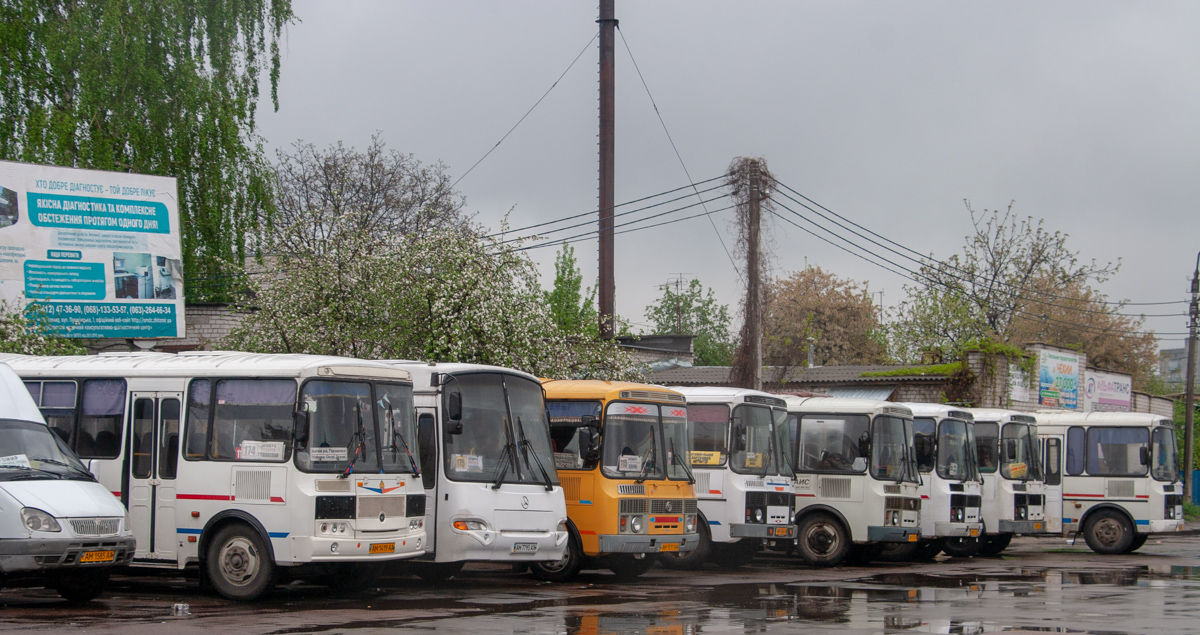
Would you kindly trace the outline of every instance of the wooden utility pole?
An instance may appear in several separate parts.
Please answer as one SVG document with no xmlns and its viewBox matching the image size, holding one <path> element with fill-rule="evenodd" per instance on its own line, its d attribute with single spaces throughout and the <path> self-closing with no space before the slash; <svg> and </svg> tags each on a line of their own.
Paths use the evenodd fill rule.
<svg viewBox="0 0 1200 635">
<path fill-rule="evenodd" d="M 615 29 L 616 25 L 614 0 L 600 0 L 599 13 L 599 72 L 600 76 L 599 95 L 599 307 L 599 332 L 602 337 L 611 338 L 614 333 L 615 302 L 614 245 L 614 217 L 615 195 L 614 167 L 615 115 Z"/>
<path fill-rule="evenodd" d="M 1184 480 L 1184 499 L 1190 503 L 1194 502 L 1193 495 L 1192 478 L 1194 455 L 1194 426 L 1196 349 L 1197 323 L 1200 318 L 1200 305 L 1197 300 L 1200 296 L 1200 254 L 1198 254 L 1196 269 L 1194 271 L 1191 287 L 1191 302 L 1189 306 L 1189 328 L 1185 401 L 1185 416 Z"/>
<path fill-rule="evenodd" d="M 751 356 L 752 369 L 751 387 L 756 390 L 762 390 L 762 305 L 760 259 L 761 217 L 761 174 L 758 162 L 754 162 L 750 171 L 750 188 L 748 206 L 747 231 L 747 298 L 745 319 L 747 324 L 747 334 L 752 345 Z"/>
<path fill-rule="evenodd" d="M 730 165 L 727 183 L 738 205 L 738 250 L 745 249 L 746 265 L 746 292 L 743 304 L 743 322 L 740 334 L 740 341 L 729 376 L 731 386 L 761 390 L 763 383 L 763 288 L 762 213 L 771 211 L 770 195 L 776 182 L 767 168 L 766 161 L 760 157 L 737 157 Z"/>
</svg>

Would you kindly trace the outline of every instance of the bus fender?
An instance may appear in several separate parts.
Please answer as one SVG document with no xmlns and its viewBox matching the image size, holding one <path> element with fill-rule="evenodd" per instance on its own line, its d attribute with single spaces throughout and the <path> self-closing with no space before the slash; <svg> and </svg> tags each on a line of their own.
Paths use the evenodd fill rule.
<svg viewBox="0 0 1200 635">
<path fill-rule="evenodd" d="M 199 560 L 203 563 L 206 559 L 211 536 L 215 535 L 220 528 L 228 524 L 239 522 L 246 524 L 259 534 L 268 551 L 268 555 L 272 562 L 279 564 L 276 560 L 271 539 L 264 526 L 252 515 L 243 510 L 235 509 L 227 509 L 216 514 L 208 520 L 201 532 L 198 549 Z"/>
<path fill-rule="evenodd" d="M 793 520 L 793 524 L 798 528 L 804 518 L 817 512 L 823 512 L 834 516 L 842 525 L 851 541 L 854 542 L 853 533 L 848 522 L 842 513 L 835 508 L 825 504 L 815 504 L 804 508 L 803 510 L 797 512 Z"/>
<path fill-rule="evenodd" d="M 1127 509 L 1114 503 L 1102 502 L 1088 509 L 1080 519 L 1078 526 L 1078 531 L 1082 532 L 1085 525 L 1091 515 L 1098 511 L 1109 509 L 1116 511 L 1126 518 L 1135 533 L 1139 532 L 1137 524 Z"/>
</svg>

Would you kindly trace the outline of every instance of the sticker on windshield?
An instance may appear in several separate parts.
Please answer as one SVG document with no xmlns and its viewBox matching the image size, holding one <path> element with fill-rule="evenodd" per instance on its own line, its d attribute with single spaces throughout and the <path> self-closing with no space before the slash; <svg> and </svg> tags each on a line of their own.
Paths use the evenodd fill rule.
<svg viewBox="0 0 1200 635">
<path fill-rule="evenodd" d="M 620 455 L 618 465 L 618 470 L 624 472 L 641 472 L 643 465 L 642 457 L 630 455 Z"/>
<path fill-rule="evenodd" d="M 763 465 L 763 455 L 760 453 L 747 453 L 745 460 L 745 467 L 750 468 L 761 468 Z"/>
<path fill-rule="evenodd" d="M 481 473 L 483 470 L 483 457 L 478 455 L 469 455 L 453 454 L 452 456 L 454 471 L 459 472 L 466 472 Z"/>
<path fill-rule="evenodd" d="M 1015 463 L 1010 466 L 1010 478 L 1022 478 L 1026 475 L 1027 471 L 1027 465 L 1024 463 Z"/>
<path fill-rule="evenodd" d="M 692 465 L 713 466 L 721 464 L 721 453 L 717 451 L 697 451 L 693 450 L 690 454 Z"/>
<path fill-rule="evenodd" d="M 560 453 L 556 452 L 554 455 L 554 460 L 556 469 L 574 469 L 580 467 L 578 456 L 573 453 Z"/>
<path fill-rule="evenodd" d="M 265 442 L 261 441 L 245 440 L 235 450 L 235 459 L 240 460 L 277 461 L 283 460 L 284 456 L 284 442 Z"/>
<path fill-rule="evenodd" d="M 0 467 L 8 467 L 31 468 L 27 455 L 23 454 L 17 454 L 8 456 L 0 457 Z"/>
<path fill-rule="evenodd" d="M 348 460 L 348 449 L 344 447 L 318 447 L 309 449 L 310 459 L 314 462 L 342 462 Z"/>
</svg>

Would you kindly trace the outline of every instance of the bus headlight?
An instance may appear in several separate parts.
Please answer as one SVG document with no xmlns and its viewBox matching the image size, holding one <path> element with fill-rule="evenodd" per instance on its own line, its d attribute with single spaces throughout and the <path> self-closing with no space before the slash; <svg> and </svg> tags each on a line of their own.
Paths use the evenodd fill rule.
<svg viewBox="0 0 1200 635">
<path fill-rule="evenodd" d="M 965 512 L 963 508 L 953 508 L 951 511 L 951 522 L 964 522 L 965 516 Z"/>
<path fill-rule="evenodd" d="M 487 529 L 487 526 L 484 522 L 471 520 L 460 520 L 452 522 L 454 529 L 461 531 L 483 531 Z"/>
<path fill-rule="evenodd" d="M 633 533 L 641 533 L 643 528 L 642 520 L 640 516 L 633 516 L 630 522 L 630 526 Z"/>
<path fill-rule="evenodd" d="M 691 533 L 695 532 L 696 528 L 696 515 L 686 515 L 685 518 L 685 533 Z"/>
<path fill-rule="evenodd" d="M 411 519 L 409 522 L 409 530 L 415 530 L 423 528 L 423 518 L 416 519 Z"/>
<path fill-rule="evenodd" d="M 754 509 L 754 522 L 759 523 L 763 523 L 765 519 L 765 514 L 763 508 L 759 507 Z"/>
<path fill-rule="evenodd" d="M 1023 506 L 1018 506 L 1015 510 L 1015 520 L 1025 520 L 1027 517 L 1027 508 Z"/>
</svg>

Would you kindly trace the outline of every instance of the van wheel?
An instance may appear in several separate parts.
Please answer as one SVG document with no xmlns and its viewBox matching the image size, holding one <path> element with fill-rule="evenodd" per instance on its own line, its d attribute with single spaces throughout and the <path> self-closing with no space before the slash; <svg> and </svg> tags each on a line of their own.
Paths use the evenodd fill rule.
<svg viewBox="0 0 1200 635">
<path fill-rule="evenodd" d="M 641 558 L 637 558 L 632 554 L 614 554 L 607 557 L 607 566 L 616 576 L 620 580 L 630 580 L 639 577 L 650 570 L 656 562 L 655 554 L 646 554 Z"/>
<path fill-rule="evenodd" d="M 423 580 L 431 582 L 443 582 L 447 581 L 462 570 L 466 562 L 458 562 L 443 563 L 425 562 L 412 562 L 412 572 Z"/>
<path fill-rule="evenodd" d="M 274 587 L 277 575 L 277 568 L 261 536 L 249 526 L 239 523 L 224 526 L 212 540 L 208 547 L 205 565 L 209 579 L 218 593 L 227 599 L 241 601 L 253 601 Z"/>
<path fill-rule="evenodd" d="M 980 552 L 982 539 L 985 537 L 982 531 L 980 537 L 961 538 L 957 537 L 946 538 L 943 542 L 942 547 L 943 552 L 952 557 L 971 557 L 976 555 Z"/>
<path fill-rule="evenodd" d="M 566 547 L 562 558 L 554 561 L 538 561 L 528 563 L 530 572 L 535 579 L 545 582 L 565 582 L 574 578 L 582 568 L 583 562 L 583 554 L 581 545 L 574 531 L 569 531 Z"/>
<path fill-rule="evenodd" d="M 1010 545 L 1013 536 L 1010 532 L 1003 534 L 988 534 L 983 536 L 979 546 L 979 555 L 991 557 L 997 557 Z"/>
<path fill-rule="evenodd" d="M 1110 509 L 1105 509 L 1090 515 L 1084 527 L 1084 534 L 1087 544 L 1094 552 L 1102 554 L 1118 554 L 1125 553 L 1133 543 L 1134 535 L 1133 528 L 1125 517 L 1118 512 Z"/>
<path fill-rule="evenodd" d="M 111 571 L 107 568 L 102 569 L 82 569 L 65 575 L 56 582 L 54 588 L 60 596 L 68 602 L 74 604 L 79 604 L 88 602 L 102 594 L 109 581 Z"/>
<path fill-rule="evenodd" d="M 832 566 L 841 562 L 846 556 L 850 547 L 850 539 L 841 523 L 831 515 L 823 513 L 818 513 L 808 516 L 800 522 L 797 532 L 797 551 L 806 563 L 817 566 Z"/>
<path fill-rule="evenodd" d="M 665 568 L 688 570 L 698 570 L 709 560 L 713 553 L 713 546 L 708 521 L 701 512 L 697 517 L 698 531 L 698 543 L 694 550 L 686 552 L 665 552 L 660 554 L 659 561 Z"/>
<path fill-rule="evenodd" d="M 744 538 L 737 542 L 729 544 L 713 545 L 712 559 L 719 567 L 730 569 L 741 567 L 750 563 L 760 548 L 760 539 Z"/>
<path fill-rule="evenodd" d="M 1146 542 L 1148 538 L 1148 534 L 1137 533 L 1134 537 L 1129 548 L 1127 549 L 1125 553 L 1131 553 L 1141 548 Z"/>
</svg>

